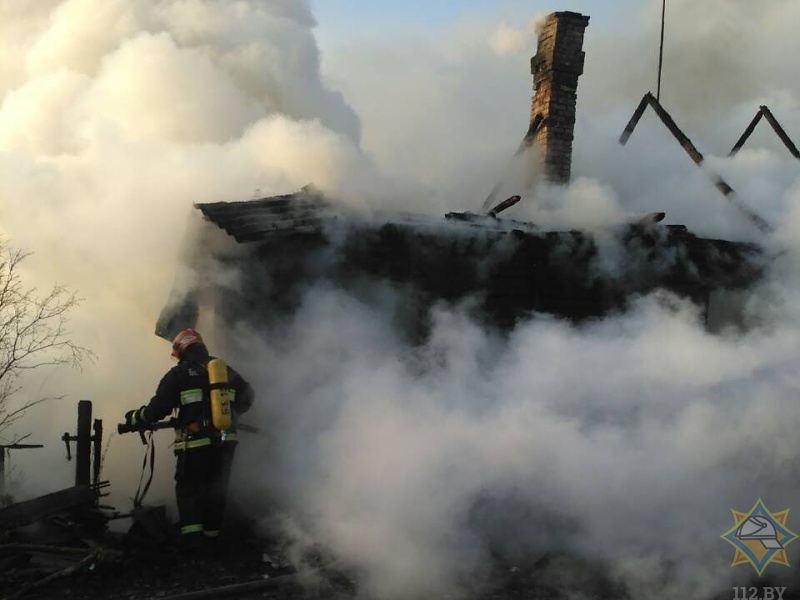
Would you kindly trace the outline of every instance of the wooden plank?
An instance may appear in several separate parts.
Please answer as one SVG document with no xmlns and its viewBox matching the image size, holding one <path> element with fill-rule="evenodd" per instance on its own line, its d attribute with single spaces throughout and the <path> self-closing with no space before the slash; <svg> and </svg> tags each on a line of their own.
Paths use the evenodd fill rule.
<svg viewBox="0 0 800 600">
<path fill-rule="evenodd" d="M 0 544 L 0 556 L 15 552 L 40 553 L 55 554 L 78 555 L 82 557 L 93 548 L 81 548 L 61 546 L 53 546 L 41 544 L 17 543 L 10 543 L 8 544 Z"/>
<path fill-rule="evenodd" d="M 678 126 L 669 114 L 649 91 L 645 96 L 645 98 L 668 129 L 673 135 L 696 164 L 702 164 L 704 157 Z"/>
<path fill-rule="evenodd" d="M 237 596 L 247 593 L 261 591 L 288 584 L 292 584 L 299 585 L 300 577 L 296 574 L 291 574 L 287 575 L 283 575 L 268 579 L 261 579 L 212 588 L 176 594 L 175 595 L 156 597 L 160 600 L 199 600 L 214 599 L 227 596 Z"/>
<path fill-rule="evenodd" d="M 484 213 L 491 207 L 495 200 L 501 188 L 502 188 L 503 182 L 497 182 L 493 187 L 489 194 L 487 196 L 480 210 Z"/>
<path fill-rule="evenodd" d="M 648 96 L 652 95 L 648 91 L 643 97 L 633 114 L 629 122 L 618 140 L 621 145 L 625 145 L 641 118 L 648 104 Z"/>
<path fill-rule="evenodd" d="M 767 106 L 761 105 L 760 109 L 767 121 L 795 158 L 800 159 L 800 152 L 775 118 Z"/>
<path fill-rule="evenodd" d="M 503 201 L 489 211 L 488 215 L 492 217 L 496 217 L 496 215 L 519 202 L 521 198 L 519 195 L 514 195 Z"/>
<path fill-rule="evenodd" d="M 740 201 L 735 195 L 732 194 L 725 197 L 735 206 L 753 223 L 759 228 L 759 230 L 765 233 L 769 233 L 773 231 L 773 227 L 769 223 L 747 206 Z"/>
<path fill-rule="evenodd" d="M 45 517 L 57 514 L 81 507 L 90 507 L 96 500 L 98 495 L 88 486 L 75 486 L 28 500 L 14 504 L 0 511 L 0 531 L 16 528 L 31 524 Z"/>
<path fill-rule="evenodd" d="M 543 125 L 546 120 L 541 113 L 537 113 L 530 123 L 529 128 L 514 155 L 515 158 L 520 156 L 532 146 L 536 135 Z M 486 198 L 481 208 L 482 212 L 486 213 L 494 203 L 498 193 L 502 187 L 503 182 L 498 182 L 492 189 Z"/>
<path fill-rule="evenodd" d="M 3 597 L 3 600 L 15 600 L 24 596 L 36 589 L 45 586 L 54 581 L 74 574 L 98 559 L 101 550 L 94 550 L 76 563 L 49 575 L 40 580 L 26 584 L 16 591 Z"/>
<path fill-rule="evenodd" d="M 763 112 L 760 108 L 742 135 L 732 148 L 728 156 L 730 157 L 735 155 L 741 148 L 754 130 L 757 124 L 763 116 Z"/>
<path fill-rule="evenodd" d="M 529 129 L 527 132 L 514 156 L 518 156 L 520 155 L 532 146 L 536 135 L 543 125 L 545 120 L 541 113 L 537 113 L 530 123 Z"/>
</svg>

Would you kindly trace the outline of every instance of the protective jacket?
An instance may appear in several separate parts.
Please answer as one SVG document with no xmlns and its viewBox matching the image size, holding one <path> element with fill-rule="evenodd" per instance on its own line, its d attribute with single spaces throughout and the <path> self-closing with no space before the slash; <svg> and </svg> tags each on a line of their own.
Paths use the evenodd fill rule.
<svg viewBox="0 0 800 600">
<path fill-rule="evenodd" d="M 139 418 L 143 421 L 153 423 L 165 418 L 172 412 L 177 410 L 177 419 L 175 453 L 217 443 L 236 443 L 238 439 L 235 426 L 237 416 L 247 411 L 253 403 L 254 396 L 253 387 L 228 365 L 228 387 L 232 390 L 231 405 L 233 416 L 233 424 L 224 431 L 217 431 L 211 423 L 210 406 L 210 387 L 207 369 L 208 362 L 212 359 L 203 344 L 194 344 L 186 349 L 179 363 L 164 375 L 159 383 L 155 394 L 147 405 L 139 410 Z"/>
</svg>

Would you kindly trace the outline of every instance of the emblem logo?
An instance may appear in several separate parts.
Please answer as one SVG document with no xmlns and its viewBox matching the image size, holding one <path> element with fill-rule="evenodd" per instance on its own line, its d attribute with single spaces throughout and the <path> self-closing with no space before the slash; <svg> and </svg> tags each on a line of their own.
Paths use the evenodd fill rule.
<svg viewBox="0 0 800 600">
<path fill-rule="evenodd" d="M 731 567 L 747 563 L 751 564 L 759 576 L 770 563 L 775 563 L 789 566 L 785 548 L 799 536 L 789 530 L 786 524 L 789 509 L 774 513 L 770 512 L 760 498 L 749 512 L 745 513 L 733 510 L 734 523 L 733 527 L 720 537 L 733 545 L 736 550 Z"/>
</svg>

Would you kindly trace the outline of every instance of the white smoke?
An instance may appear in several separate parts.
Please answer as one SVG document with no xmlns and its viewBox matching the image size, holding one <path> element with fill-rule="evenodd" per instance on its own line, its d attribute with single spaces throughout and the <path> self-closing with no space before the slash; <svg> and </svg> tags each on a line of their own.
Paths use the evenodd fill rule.
<svg viewBox="0 0 800 600">
<path fill-rule="evenodd" d="M 311 286 L 295 318 L 274 338 L 247 338 L 259 351 L 231 355 L 231 363 L 259 387 L 253 420 L 269 434 L 242 446 L 238 474 L 280 507 L 292 524 L 360 572 L 363 587 L 385 599 L 455 592 L 486 568 L 491 551 L 540 553 L 556 547 L 608 563 L 638 597 L 683 598 L 721 593 L 745 568 L 729 569 L 732 549 L 718 537 L 730 527 L 730 509 L 747 510 L 760 495 L 772 511 L 794 507 L 799 303 L 797 163 L 762 124 L 735 159 L 724 158 L 761 103 L 768 104 L 791 136 L 800 131 L 797 82 L 789 77 L 798 42 L 787 28 L 798 8 L 787 1 L 671 3 L 662 102 L 709 160 L 699 171 L 649 110 L 625 148 L 616 141 L 641 96 L 654 86 L 659 1 L 611 19 L 593 17 L 586 33 L 586 66 L 579 84 L 572 187 L 529 186 L 527 166 L 510 160 L 527 126 L 535 22 L 548 8 L 516 5 L 495 16 L 466 19 L 435 38 L 411 29 L 351 33 L 350 39 L 323 47 L 323 70 L 308 3 L 295 1 L 106 2 L 70 0 L 0 5 L 0 230 L 12 243 L 36 251 L 25 275 L 43 286 L 57 279 L 86 299 L 72 321 L 75 340 L 97 352 L 97 363 L 81 374 L 61 373 L 31 384 L 94 400 L 96 415 L 110 428 L 124 412 L 145 402 L 168 365 L 166 344 L 150 333 L 168 295 L 194 203 L 291 192 L 309 182 L 352 204 L 432 212 L 478 209 L 497 180 L 525 198 L 507 215 L 555 228 L 607 227 L 633 215 L 661 210 L 699 234 L 730 239 L 758 239 L 780 254 L 764 286 L 743 300 L 752 330 L 710 335 L 694 308 L 659 297 L 641 299 L 631 312 L 577 329 L 544 317 L 522 322 L 507 339 L 488 335 L 459 307 L 436 308 L 430 341 L 413 351 L 385 317 L 385 307 L 403 301 L 386 288 L 376 290 L 370 303 L 339 290 Z M 57 480 L 70 485 L 56 441 L 72 419 L 74 403 L 35 412 L 22 424 L 49 445 L 22 466 L 29 493 L 50 491 Z M 113 439 L 105 468 L 118 496 L 132 494 L 139 465 L 138 439 Z M 743 201 L 775 226 L 777 233 L 766 240 L 712 186 L 711 174 L 724 175 Z M 154 501 L 170 502 L 171 455 L 163 444 Z M 520 518 L 497 522 L 498 511 L 520 506 Z M 342 93 L 325 85 L 330 76 Z"/>
<path fill-rule="evenodd" d="M 32 423 L 46 424 L 36 434 L 51 447 L 64 429 L 74 429 L 74 402 L 81 397 L 94 400 L 96 417 L 105 418 L 107 432 L 126 410 L 146 403 L 168 364 L 164 342 L 152 335 L 156 316 L 167 298 L 195 202 L 236 199 L 290 192 L 310 182 L 333 194 L 365 185 L 348 183 L 360 172 L 372 178 L 369 160 L 359 149 L 360 121 L 338 93 L 325 87 L 319 71 L 319 53 L 311 31 L 315 24 L 307 5 L 301 2 L 104 2 L 68 0 L 57 3 L 0 3 L 0 233 L 6 243 L 35 251 L 25 264 L 28 283 L 45 288 L 55 281 L 77 291 L 84 302 L 71 321 L 73 340 L 97 353 L 97 362 L 82 373 L 50 374 L 47 386 L 53 395 L 67 394 L 70 402 L 31 413 Z M 71 469 L 64 469 L 61 452 L 38 453 L 36 468 L 24 468 L 30 494 L 52 484 L 49 473 L 59 472 L 64 485 L 70 481 Z M 115 440 L 124 450 L 109 452 L 107 470 L 110 476 L 126 465 L 125 449 L 136 452 L 136 439 Z M 28 389 L 38 389 L 45 374 L 38 372 Z M 117 479 L 121 487 L 133 487 L 135 482 Z"/>
</svg>

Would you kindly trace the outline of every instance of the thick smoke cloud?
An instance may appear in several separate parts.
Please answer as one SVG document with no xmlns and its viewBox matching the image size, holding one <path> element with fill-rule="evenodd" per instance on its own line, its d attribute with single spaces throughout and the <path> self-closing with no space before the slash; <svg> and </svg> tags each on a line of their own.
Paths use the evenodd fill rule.
<svg viewBox="0 0 800 600">
<path fill-rule="evenodd" d="M 759 493 L 783 508 L 795 501 L 793 433 L 800 419 L 793 407 L 798 380 L 791 366 L 798 349 L 796 331 L 754 333 L 742 339 L 705 333 L 695 308 L 675 303 L 670 310 L 657 297 L 641 301 L 629 316 L 602 321 L 578 331 L 556 321 L 538 319 L 519 326 L 507 343 L 487 336 L 459 310 L 436 310 L 431 340 L 419 352 L 409 352 L 375 309 L 337 290 L 317 289 L 308 295 L 289 333 L 271 345 L 261 387 L 280 402 L 258 408 L 259 421 L 274 424 L 270 441 L 244 450 L 253 457 L 271 455 L 272 468 L 258 493 L 272 497 L 291 521 L 315 541 L 328 545 L 346 563 L 364 571 L 361 585 L 382 597 L 458 592 L 456 584 L 486 573 L 492 550 L 517 561 L 560 548 L 609 563 L 611 572 L 623 578 L 636 597 L 705 597 L 726 588 L 731 577 L 729 548 L 718 536 L 729 528 L 730 507 L 750 507 Z M 298 365 L 314 364 L 313 374 Z"/>
<path fill-rule="evenodd" d="M 360 122 L 340 94 L 325 87 L 320 74 L 318 50 L 311 31 L 315 24 L 307 5 L 301 2 L 103 2 L 70 0 L 61 2 L 0 4 L 0 229 L 4 242 L 36 252 L 26 263 L 26 282 L 44 288 L 56 281 L 76 291 L 85 301 L 70 323 L 74 341 L 95 351 L 98 362 L 81 373 L 38 373 L 27 389 L 37 395 L 46 375 L 48 394 L 95 400 L 95 415 L 113 425 L 125 409 L 145 403 L 167 364 L 164 342 L 151 335 L 156 317 L 168 295 L 195 202 L 238 199 L 293 191 L 311 182 L 336 196 L 349 186 L 354 203 L 370 185 L 349 183 L 378 177 L 359 148 Z M 31 494 L 52 483 L 50 476 L 57 471 L 67 484 L 71 474 L 54 451 L 24 470 Z M 31 414 L 46 442 L 75 421 L 72 402 Z M 124 450 L 107 453 L 108 469 L 112 473 L 127 461 Z M 114 440 L 126 449 L 136 451 L 135 440 Z"/>
<path fill-rule="evenodd" d="M 385 317 L 385 307 L 403 301 L 387 286 L 374 289 L 371 303 L 340 290 L 311 285 L 295 317 L 274 336 L 244 328 L 227 334 L 231 362 L 257 384 L 260 398 L 251 420 L 269 433 L 241 447 L 237 494 L 273 504 L 294 540 L 321 543 L 360 575 L 361 586 L 383 599 L 453 593 L 485 575 L 492 552 L 514 558 L 560 549 L 606 563 L 637 597 L 684 598 L 720 593 L 749 574 L 729 567 L 732 549 L 718 537 L 730 527 L 730 509 L 748 510 L 760 495 L 772 511 L 796 507 L 798 311 L 798 164 L 762 124 L 750 143 L 733 159 L 723 158 L 762 102 L 769 105 L 791 136 L 800 130 L 797 81 L 787 77 L 798 42 L 787 28 L 798 8 L 790 2 L 670 2 L 662 101 L 708 159 L 705 170 L 698 170 L 650 112 L 624 148 L 616 140 L 643 93 L 654 88 L 660 2 L 649 2 L 608 18 L 574 6 L 593 17 L 586 34 L 586 72 L 580 80 L 572 186 L 552 189 L 530 175 L 531 158 L 510 159 L 527 127 L 530 56 L 536 48 L 536 23 L 545 13 L 566 7 L 509 3 L 488 16 L 469 16 L 435 37 L 410 28 L 353 35 L 318 49 L 309 4 L 287 1 L 106 2 L 69 0 L 0 5 L 0 233 L 13 244 L 36 250 L 25 275 L 43 286 L 58 279 L 86 299 L 72 321 L 75 340 L 95 350 L 98 362 L 82 373 L 49 373 L 31 386 L 95 400 L 96 416 L 113 425 L 124 410 L 145 402 L 166 366 L 167 344 L 149 333 L 172 285 L 188 226 L 196 220 L 191 203 L 290 192 L 309 182 L 353 205 L 441 214 L 445 210 L 477 210 L 496 182 L 525 199 L 507 215 L 555 228 L 606 227 L 657 209 L 702 235 L 761 242 L 778 255 L 763 286 L 740 299 L 749 329 L 710 334 L 694 308 L 662 296 L 641 299 L 631 312 L 577 329 L 545 317 L 522 322 L 507 339 L 486 333 L 463 307 L 438 306 L 429 342 L 412 350 Z M 21 465 L 28 495 L 71 481 L 55 442 L 73 417 L 73 406 L 66 404 L 31 413 L 25 425 L 48 442 L 48 449 Z M 105 468 L 121 505 L 132 492 L 139 463 L 138 440 L 113 438 Z M 723 174 L 743 201 L 775 226 L 776 234 L 764 238 L 713 188 L 711 173 Z M 164 446 L 153 501 L 171 502 L 169 451 Z M 235 286 L 235 273 L 213 274 Z"/>
</svg>

